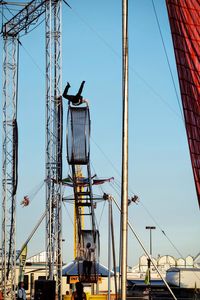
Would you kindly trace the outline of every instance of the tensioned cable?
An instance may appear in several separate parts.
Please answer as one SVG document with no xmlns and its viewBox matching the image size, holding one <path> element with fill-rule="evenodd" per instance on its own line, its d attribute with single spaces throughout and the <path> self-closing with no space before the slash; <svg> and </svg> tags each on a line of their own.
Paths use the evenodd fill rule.
<svg viewBox="0 0 200 300">
<path fill-rule="evenodd" d="M 45 72 L 41 69 L 39 65 L 33 57 L 23 45 L 21 41 L 20 40 L 19 38 L 18 41 L 19 44 L 23 49 L 32 61 L 34 64 L 38 69 L 41 73 L 42 75 L 46 76 Z M 20 38 L 31 32 L 41 25 L 44 21 L 46 19 L 44 19 L 40 22 L 33 28 L 26 33 L 20 36 Z M 6 6 L 7 9 L 11 14 L 13 17 L 14 15 L 8 7 Z M 3 8 L 2 9 L 2 16 L 6 17 L 5 16 L 3 14 Z M 6 18 L 7 20 L 8 22 L 8 19 Z M 3 5 L 1 6 L 3 7 Z M 3 20 L 2 21 L 3 23 Z M 2 26 L 3 28 L 3 25 Z"/>
<path fill-rule="evenodd" d="M 45 183 L 45 180 L 43 180 L 36 186 L 28 193 L 27 194 L 31 201 L 32 203 L 32 201 L 43 187 Z"/>
<path fill-rule="evenodd" d="M 109 158 L 105 153 L 95 141 L 92 137 L 91 135 L 91 139 L 92 141 L 103 155 L 113 168 L 118 175 L 120 176 L 120 174 L 118 170 Z"/>
<path fill-rule="evenodd" d="M 14 16 L 11 10 L 9 9 L 11 8 L 7 8 L 9 7 L 5 4 L 4 3 L 5 7 L 9 13 L 13 16 Z"/>
<path fill-rule="evenodd" d="M 158 227 L 161 231 L 163 235 L 164 235 L 171 245 L 177 252 L 180 256 L 181 257 L 183 257 L 183 255 L 178 249 L 175 245 L 170 239 L 163 229 L 161 227 L 156 220 L 145 206 L 141 200 L 138 202 L 140 202 L 142 206 L 150 217 Z M 114 183 L 110 183 L 110 184 L 117 194 L 120 196 L 120 192 L 118 191 L 117 190 L 113 184 Z"/>
<path fill-rule="evenodd" d="M 170 239 L 168 236 L 158 223 L 145 206 L 141 200 L 140 201 L 140 202 L 143 207 L 151 218 L 155 223 L 161 231 L 162 233 L 167 239 L 171 245 L 177 252 L 182 258 L 183 256 L 175 245 Z M 114 170 L 116 171 L 118 175 L 120 174 L 116 167 L 114 165 L 111 161 L 101 148 L 101 147 L 97 145 L 97 144 L 93 139 L 93 141 L 98 148 L 110 164 L 112 167 L 114 166 Z M 110 186 L 112 186 L 112 187 L 118 195 L 118 196 L 122 195 L 120 193 L 121 187 L 120 183 L 117 183 L 116 180 L 114 182 L 110 182 Z M 135 194 L 132 190 L 130 187 L 131 194 Z"/>
<path fill-rule="evenodd" d="M 96 223 L 97 224 L 97 228 L 98 230 L 101 222 L 101 221 L 103 213 L 105 206 L 105 202 L 106 202 L 105 200 L 103 207 L 102 206 L 102 210 L 99 220 L 99 222 L 98 222 L 96 214 L 94 214 Z M 89 163 L 91 164 L 94 174 L 96 174 L 94 166 L 92 163 L 92 162 Z M 98 187 L 102 193 L 103 195 L 103 189 L 101 185 L 99 186 Z"/>
<path fill-rule="evenodd" d="M 2 4 L 1 9 L 2 20 L 1 29 L 1 33 L 2 33 L 4 21 L 5 18 L 7 22 L 9 20 L 7 18 L 4 14 L 4 7 Z"/>
<path fill-rule="evenodd" d="M 162 233 L 167 239 L 171 245 L 177 252 L 180 256 L 181 257 L 183 257 L 183 255 L 178 249 L 175 245 L 170 239 L 163 229 L 161 227 L 159 224 L 150 212 L 145 206 L 143 202 L 141 200 L 140 198 L 139 203 L 141 203 L 142 206 L 150 217 L 154 222 L 160 230 Z"/>
<path fill-rule="evenodd" d="M 183 257 L 183 255 L 178 249 L 168 236 L 165 232 L 161 227 L 159 224 L 150 212 L 145 206 L 141 200 L 140 198 L 139 202 L 147 213 L 157 226 L 159 228 L 163 235 L 164 235 L 171 245 L 177 252 L 180 256 L 181 257 Z M 119 196 L 120 196 L 120 192 L 120 187 L 116 185 L 117 187 L 117 188 L 115 188 L 115 184 L 114 183 L 110 183 L 112 184 L 112 188 L 116 191 Z M 130 187 L 131 194 L 135 194 L 131 189 Z M 117 189 L 118 187 L 119 191 L 117 191 Z"/>
<path fill-rule="evenodd" d="M 106 201 L 104 201 L 104 202 L 100 216 L 98 224 L 98 227 L 100 227 L 101 222 L 104 210 L 105 210 Z"/>
<path fill-rule="evenodd" d="M 161 231 L 163 234 L 167 239 L 171 245 L 177 252 L 180 256 L 181 257 L 183 257 L 183 255 L 178 249 L 175 245 L 169 238 L 165 232 L 161 227 L 156 220 L 149 211 L 144 205 L 142 201 L 141 200 L 139 201 L 147 213 L 151 218 L 157 226 Z"/>
<path fill-rule="evenodd" d="M 71 7 L 65 0 L 64 2 L 65 4 L 72 9 L 73 12 L 77 17 L 81 19 L 81 20 L 91 31 L 95 33 L 98 37 L 117 57 L 121 59 L 121 57 L 117 51 L 98 33 L 91 25 L 87 22 L 73 9 Z M 144 83 L 153 94 L 157 97 L 174 113 L 179 117 L 181 117 L 180 116 L 162 96 L 142 77 L 138 72 L 130 67 L 130 70 L 134 72 L 137 77 Z M 24 47 L 23 44 L 22 46 L 25 51 L 29 56 L 34 63 L 43 75 L 45 76 L 44 72 L 43 72 L 39 66 L 30 54 Z M 29 32 L 33 31 L 36 28 L 45 20 L 43 20 L 32 29 Z"/>
<path fill-rule="evenodd" d="M 121 59 L 121 57 L 119 53 L 100 35 L 91 25 L 87 22 L 73 9 L 71 7 L 65 0 L 64 2 L 65 4 L 72 9 L 73 13 L 79 18 L 80 18 L 83 23 L 94 33 L 95 33 L 102 42 L 119 58 Z M 144 83 L 153 94 L 157 97 L 174 113 L 179 117 L 181 117 L 180 116 L 162 96 L 142 77 L 137 71 L 130 67 L 130 70 L 134 72 L 137 77 Z M 22 44 L 21 45 L 25 51 L 42 74 L 45 76 L 44 72 L 41 69 L 34 59 L 30 54 L 25 48 Z M 32 29 L 29 32 L 33 31 L 36 28 L 45 20 L 43 20 Z M 13 15 L 11 11 L 10 13 Z"/>
<path fill-rule="evenodd" d="M 174 299 L 177 300 L 177 299 L 170 287 L 163 276 L 162 275 L 156 264 L 154 262 L 151 256 L 146 249 L 143 244 L 138 235 L 131 224 L 129 220 L 128 221 L 128 225 L 130 229 L 139 243 L 146 255 L 151 261 L 152 264 L 158 273 L 160 277 L 168 289 Z M 119 205 L 115 199 L 114 197 L 111 197 L 119 211 L 120 213 L 121 211 L 120 207 Z"/>
<path fill-rule="evenodd" d="M 66 204 L 63 202 L 64 207 L 71 222 L 74 227 L 74 223 L 72 218 L 70 214 L 67 209 Z"/>
<path fill-rule="evenodd" d="M 163 235 L 164 235 L 171 245 L 177 252 L 180 256 L 181 257 L 183 257 L 183 255 L 178 249 L 175 245 L 170 239 L 163 229 L 161 227 L 156 220 L 145 206 L 141 200 L 140 198 L 139 204 L 140 203 L 150 217 L 161 231 Z M 120 192 L 118 191 L 117 190 L 113 184 L 114 183 L 110 183 L 110 184 L 117 194 L 120 196 Z"/>
<path fill-rule="evenodd" d="M 164 40 L 162 33 L 161 28 L 158 17 L 154 2 L 154 0 L 152 0 L 152 4 L 154 13 L 156 18 L 156 20 L 160 35 L 164 51 L 166 57 L 167 63 L 170 73 L 170 74 L 172 81 L 176 96 L 177 101 L 181 115 L 183 122 L 184 123 L 183 111 L 182 110 L 178 94 L 176 87 L 174 78 L 171 67 L 169 59 L 166 48 Z"/>
<path fill-rule="evenodd" d="M 80 15 L 76 13 L 79 17 L 94 33 L 98 35 L 99 38 L 103 41 L 105 45 L 111 49 L 119 58 L 121 56 L 112 48 L 108 42 L 107 43 L 103 37 L 102 39 L 102 36 L 87 23 Z M 177 112 L 173 109 L 172 109 L 170 105 L 165 101 L 164 100 L 143 78 L 134 70 L 134 71 L 139 78 L 147 85 L 149 89 L 164 102 L 171 110 L 177 114 Z M 36 62 L 33 58 L 25 48 L 22 44 L 21 45 L 25 51 L 29 56 L 40 71 L 43 75 L 45 75 L 44 73 Z M 31 31 L 33 30 L 41 24 L 44 20 L 42 20 L 39 25 L 38 23 Z M 115 166 L 111 163 L 114 169 L 116 170 Z M 107 158 L 105 154 L 103 155 Z M 117 173 L 119 173 L 118 170 Z M 100 149 L 99 146 L 98 148 Z"/>
<path fill-rule="evenodd" d="M 39 65 L 33 57 L 26 49 L 21 42 L 21 41 L 18 40 L 20 45 L 32 61 L 34 64 L 42 74 L 42 75 L 46 76 L 44 71 L 41 69 Z"/>
<path fill-rule="evenodd" d="M 112 51 L 115 56 L 121 59 L 121 55 L 105 40 L 105 38 L 100 35 L 82 16 L 81 18 L 80 14 L 74 9 L 72 9 L 72 12 L 96 35 L 104 44 L 107 47 Z M 180 118 L 180 116 L 162 96 L 143 78 L 135 69 L 130 66 L 130 70 L 144 83 L 151 92 L 155 95 L 174 113 Z"/>
</svg>

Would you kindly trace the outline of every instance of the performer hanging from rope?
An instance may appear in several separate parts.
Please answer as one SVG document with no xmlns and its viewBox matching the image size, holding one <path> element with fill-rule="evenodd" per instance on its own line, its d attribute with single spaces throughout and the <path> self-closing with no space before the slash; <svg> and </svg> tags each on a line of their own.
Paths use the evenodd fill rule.
<svg viewBox="0 0 200 300">
<path fill-rule="evenodd" d="M 85 82 L 86 81 L 82 81 L 81 85 L 77 94 L 75 95 L 68 95 L 68 91 L 71 86 L 70 85 L 68 81 L 67 84 L 63 93 L 63 97 L 65 98 L 74 105 L 77 106 L 83 103 L 86 103 L 88 106 L 88 101 L 81 96 L 82 92 Z"/>
<path fill-rule="evenodd" d="M 30 201 L 29 197 L 28 196 L 27 194 L 26 197 L 25 195 L 21 203 L 20 204 L 24 206 L 22 207 L 25 207 L 29 205 Z"/>
</svg>

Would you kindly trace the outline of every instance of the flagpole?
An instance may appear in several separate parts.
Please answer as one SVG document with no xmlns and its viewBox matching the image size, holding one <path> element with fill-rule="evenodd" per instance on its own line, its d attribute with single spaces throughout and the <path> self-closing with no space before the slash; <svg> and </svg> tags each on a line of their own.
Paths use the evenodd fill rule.
<svg viewBox="0 0 200 300">
<path fill-rule="evenodd" d="M 126 300 L 126 292 L 127 270 L 127 234 L 128 224 L 127 226 L 128 218 L 128 0 L 122 0 L 122 54 L 123 58 L 122 65 L 123 63 L 122 69 L 123 67 L 122 74 L 122 89 L 123 95 L 122 93 L 123 103 L 123 114 L 122 137 L 122 181 L 121 202 L 121 237 L 122 235 L 121 242 L 121 252 L 122 250 L 121 257 L 121 299 Z"/>
</svg>

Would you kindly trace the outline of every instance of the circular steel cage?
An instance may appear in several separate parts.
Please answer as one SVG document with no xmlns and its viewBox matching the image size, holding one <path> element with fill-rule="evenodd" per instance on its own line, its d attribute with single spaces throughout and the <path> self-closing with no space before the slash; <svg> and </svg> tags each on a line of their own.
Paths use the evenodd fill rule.
<svg viewBox="0 0 200 300">
<path fill-rule="evenodd" d="M 69 106 L 68 110 L 67 125 L 67 159 L 69 164 L 81 164 L 79 165 L 87 164 L 89 161 L 90 149 L 90 119 L 89 108 L 87 107 L 73 107 Z"/>
</svg>

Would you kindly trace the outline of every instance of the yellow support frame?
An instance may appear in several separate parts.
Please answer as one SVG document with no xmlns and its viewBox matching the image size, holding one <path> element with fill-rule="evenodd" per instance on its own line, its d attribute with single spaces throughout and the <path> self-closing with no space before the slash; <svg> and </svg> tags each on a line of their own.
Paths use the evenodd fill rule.
<svg viewBox="0 0 200 300">
<path fill-rule="evenodd" d="M 77 217 L 76 214 L 76 207 L 74 202 L 74 259 L 76 259 L 77 255 L 77 250 L 78 238 L 78 234 L 76 218 Z M 79 165 L 77 165 L 76 172 L 76 177 L 83 178 L 82 169 L 81 171 L 81 166 Z M 82 215 L 81 220 L 81 225 L 83 229 L 84 227 L 84 216 Z M 82 186 L 78 186 L 78 190 L 79 192 L 83 192 L 84 190 Z M 84 207 L 79 208 L 81 209 L 81 214 L 83 214 L 84 214 Z"/>
</svg>

